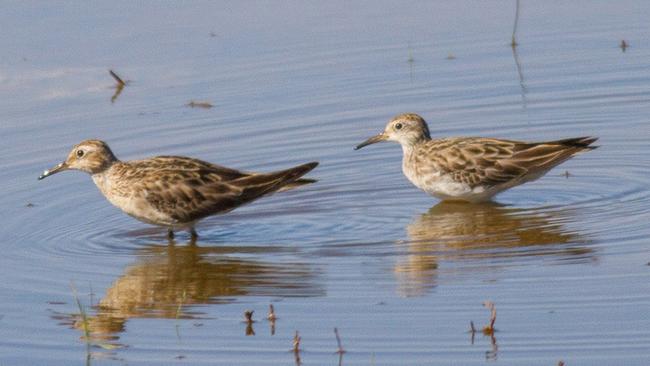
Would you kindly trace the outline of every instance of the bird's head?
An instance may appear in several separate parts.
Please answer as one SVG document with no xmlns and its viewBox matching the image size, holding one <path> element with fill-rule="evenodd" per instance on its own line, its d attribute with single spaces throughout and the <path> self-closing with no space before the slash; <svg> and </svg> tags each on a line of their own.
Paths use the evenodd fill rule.
<svg viewBox="0 0 650 366">
<path fill-rule="evenodd" d="M 91 174 L 97 174 L 109 168 L 117 159 L 109 147 L 105 142 L 98 140 L 85 140 L 73 147 L 65 160 L 52 168 L 43 172 L 39 177 L 39 180 L 65 170 L 79 170 Z"/>
</svg>

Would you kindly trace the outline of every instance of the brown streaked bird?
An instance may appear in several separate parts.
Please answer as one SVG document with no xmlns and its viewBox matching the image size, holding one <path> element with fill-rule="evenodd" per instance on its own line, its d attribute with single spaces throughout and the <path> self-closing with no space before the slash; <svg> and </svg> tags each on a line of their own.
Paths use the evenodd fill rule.
<svg viewBox="0 0 650 366">
<path fill-rule="evenodd" d="M 518 185 L 538 179 L 554 167 L 581 152 L 596 149 L 591 144 L 596 141 L 597 137 L 582 137 L 543 142 L 528 142 L 476 137 L 459 137 L 432 139 L 426 122 L 422 117 L 414 113 L 405 113 L 397 116 L 390 120 L 382 133 L 372 137 L 355 147 L 355 150 L 371 144 L 383 141 L 395 141 L 401 144 L 403 151 L 402 169 L 405 176 L 417 187 L 429 194 L 442 200 L 476 202 L 486 201 L 503 191 Z"/>
<path fill-rule="evenodd" d="M 181 229 L 189 230 L 193 238 L 197 237 L 195 226 L 197 222 L 209 216 L 228 212 L 242 205 L 279 191 L 284 191 L 317 181 L 301 177 L 316 167 L 319 163 L 313 162 L 280 171 L 265 173 L 243 172 L 191 158 L 179 156 L 160 156 L 142 160 L 120 161 L 105 142 L 98 140 L 86 140 L 74 146 L 65 161 L 42 173 L 39 180 L 65 170 L 78 170 L 89 173 L 102 194 L 113 204 L 129 215 L 143 222 L 168 228 L 168 234 L 171 239 L 174 235 L 174 230 Z"/>
</svg>

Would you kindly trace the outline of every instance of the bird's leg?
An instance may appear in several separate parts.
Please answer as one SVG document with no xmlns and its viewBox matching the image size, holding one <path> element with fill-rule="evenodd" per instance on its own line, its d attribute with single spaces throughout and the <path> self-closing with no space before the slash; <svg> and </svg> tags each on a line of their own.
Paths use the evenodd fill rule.
<svg viewBox="0 0 650 366">
<path fill-rule="evenodd" d="M 174 239 L 174 233 L 172 228 L 168 228 L 168 231 L 167 236 L 169 240 Z"/>
<path fill-rule="evenodd" d="M 194 227 L 191 227 L 190 229 L 190 233 L 192 241 L 196 241 L 196 240 L 198 237 L 198 235 Z"/>
</svg>

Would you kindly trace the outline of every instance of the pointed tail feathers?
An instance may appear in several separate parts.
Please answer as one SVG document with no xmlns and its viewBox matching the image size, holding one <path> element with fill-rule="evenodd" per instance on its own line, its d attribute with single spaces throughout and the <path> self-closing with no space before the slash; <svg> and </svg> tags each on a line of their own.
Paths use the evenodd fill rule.
<svg viewBox="0 0 650 366">
<path fill-rule="evenodd" d="M 301 177 L 306 174 L 317 166 L 319 162 L 312 162 L 281 171 L 269 173 L 255 174 L 230 182 L 243 188 L 242 197 L 246 200 L 251 200 L 262 196 L 268 194 L 279 191 L 284 191 L 315 182 L 317 180 L 302 178 Z"/>
<path fill-rule="evenodd" d="M 598 140 L 598 137 L 585 136 L 583 137 L 571 138 L 554 141 L 547 142 L 547 144 L 556 144 L 565 146 L 570 147 L 581 148 L 587 150 L 592 150 L 598 148 L 598 146 L 591 146 L 594 142 Z"/>
<path fill-rule="evenodd" d="M 314 179 L 302 178 L 295 181 L 284 186 L 278 190 L 278 192 L 282 192 L 294 189 L 304 185 L 312 184 L 317 182 L 318 180 Z"/>
<path fill-rule="evenodd" d="M 525 169 L 528 172 L 522 177 L 526 181 L 534 180 L 545 174 L 549 170 L 581 152 L 595 149 L 597 146 L 590 145 L 598 139 L 594 137 L 579 137 L 560 140 L 526 144 L 522 146 L 522 149 L 515 153 L 510 160 L 514 164 Z"/>
</svg>

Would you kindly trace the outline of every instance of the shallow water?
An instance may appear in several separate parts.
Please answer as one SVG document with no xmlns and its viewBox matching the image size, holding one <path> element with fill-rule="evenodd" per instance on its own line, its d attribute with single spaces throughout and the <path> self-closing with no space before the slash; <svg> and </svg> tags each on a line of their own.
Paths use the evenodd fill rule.
<svg viewBox="0 0 650 366">
<path fill-rule="evenodd" d="M 650 4 L 639 0 L 620 2 L 546 2 L 522 4 L 516 53 L 509 46 L 515 2 L 388 3 L 369 2 L 283 5 L 277 3 L 145 5 L 132 3 L 79 5 L 14 3 L 1 13 L 0 110 L 1 205 L 5 219 L 0 229 L 0 365 L 149 364 L 295 364 L 291 341 L 297 329 L 302 337 L 300 359 L 304 364 L 391 365 L 465 364 L 539 365 L 648 364 L 650 358 L 649 174 L 650 50 L 645 42 Z M 224 216 L 210 218 L 197 227 L 201 236 L 194 247 L 183 233 L 170 245 L 164 231 L 135 221 L 106 203 L 86 175 L 72 172 L 37 181 L 38 173 L 63 159 L 72 145 L 92 136 L 106 140 L 122 160 L 162 154 L 189 155 L 240 169 L 266 171 L 314 160 L 322 163 L 310 176 L 320 180 L 315 185 L 269 197 Z M 476 135 L 535 141 L 596 134 L 601 148 L 568 161 L 540 180 L 501 194 L 493 205 L 441 204 L 411 186 L 400 173 L 401 148 L 385 143 L 354 152 L 351 147 L 380 130 L 391 116 L 409 110 L 425 116 L 435 136 Z M 481 305 L 486 299 L 495 302 L 498 314 L 494 337 L 468 333 L 470 320 L 479 328 L 487 323 L 490 312 Z M 117 97 L 108 71 L 110 67 L 130 82 Z M 278 316 L 274 327 L 264 319 L 271 302 Z M 339 329 L 345 353 L 340 361 L 333 327 Z M 211 109 L 187 107 L 191 101 L 210 101 Z M 88 316 L 84 322 L 75 300 L 73 286 Z M 242 317 L 247 309 L 255 311 L 250 330 Z M 625 52 L 616 46 L 624 38 L 632 45 Z M 83 339 L 85 323 L 91 336 L 89 347 Z"/>
</svg>

